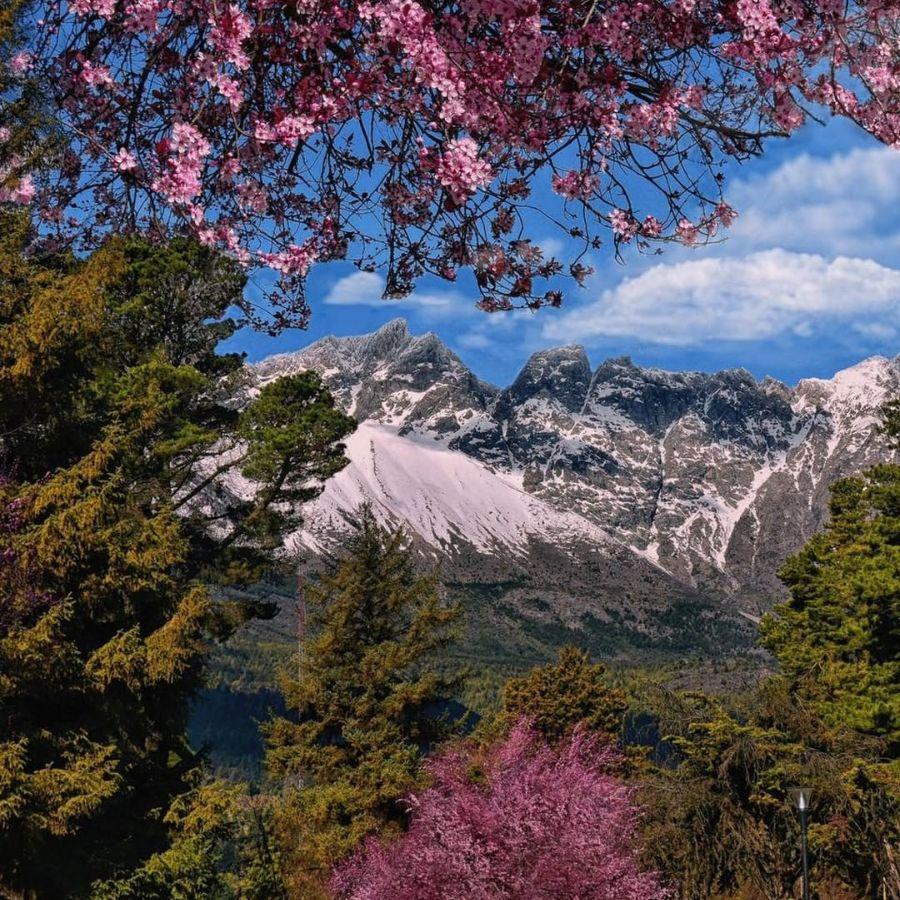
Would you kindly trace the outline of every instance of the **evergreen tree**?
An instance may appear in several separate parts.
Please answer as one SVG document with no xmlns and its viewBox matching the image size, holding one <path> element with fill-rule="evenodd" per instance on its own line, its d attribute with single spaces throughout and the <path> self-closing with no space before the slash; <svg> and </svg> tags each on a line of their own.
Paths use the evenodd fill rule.
<svg viewBox="0 0 900 900">
<path fill-rule="evenodd" d="M 620 734 L 627 705 L 623 692 L 607 683 L 606 669 L 601 663 L 592 664 L 587 653 L 573 646 L 565 646 L 560 650 L 558 662 L 534 668 L 529 674 L 508 680 L 502 691 L 500 721 L 508 727 L 526 717 L 534 728 L 551 741 L 556 742 L 569 734 L 576 725 L 583 724 L 590 732 L 602 732 L 612 737 Z"/>
<path fill-rule="evenodd" d="M 830 524 L 782 567 L 781 575 L 791 595 L 763 620 L 761 643 L 775 655 L 781 670 L 750 695 L 727 704 L 699 696 L 667 696 L 656 708 L 679 753 L 677 766 L 653 772 L 646 798 L 652 812 L 648 845 L 651 860 L 679 883 L 682 897 L 699 900 L 749 889 L 774 900 L 796 896 L 798 823 L 787 794 L 792 784 L 812 787 L 810 838 L 813 883 L 820 896 L 900 897 L 900 878 L 895 849 L 900 839 L 900 635 L 900 465 L 886 463 L 833 485 Z M 883 429 L 896 447 L 900 438 L 900 403 L 888 405 Z"/>
<path fill-rule="evenodd" d="M 896 896 L 900 887 L 892 861 L 900 820 L 896 777 L 885 764 L 877 745 L 843 729 L 833 728 L 805 709 L 784 678 L 777 677 L 766 680 L 753 694 L 730 703 L 700 695 L 664 695 L 659 719 L 676 751 L 672 766 L 645 767 L 642 799 L 647 808 L 646 843 L 648 860 L 679 886 L 679 896 L 687 900 L 760 896 L 769 900 L 786 900 L 797 895 L 799 871 L 799 821 L 788 792 L 793 785 L 811 787 L 810 842 L 812 884 L 817 896 L 857 898 Z"/>
<path fill-rule="evenodd" d="M 370 510 L 364 508 L 349 550 L 334 571 L 306 590 L 312 632 L 300 649 L 299 673 L 283 679 L 287 708 L 297 711 L 297 719 L 277 718 L 267 726 L 267 766 L 272 776 L 286 787 L 276 824 L 292 896 L 307 898 L 324 895 L 331 868 L 367 835 L 377 831 L 388 835 L 401 829 L 407 816 L 400 800 L 419 782 L 421 758 L 450 728 L 441 714 L 441 701 L 451 693 L 455 683 L 434 669 L 435 656 L 450 641 L 458 610 L 442 603 L 435 575 L 417 575 L 413 556 L 401 531 L 386 532 L 377 525 Z"/>
<path fill-rule="evenodd" d="M 265 611 L 256 605 L 214 601 L 207 584 L 252 579 L 271 562 L 271 547 L 292 521 L 282 507 L 310 495 L 345 462 L 340 441 L 353 427 L 314 375 L 305 374 L 268 385 L 240 410 L 229 400 L 240 378 L 240 358 L 215 355 L 215 343 L 234 326 L 223 317 L 244 281 L 208 251 L 189 242 L 153 246 L 136 238 L 118 239 L 85 260 L 27 255 L 28 222 L 6 215 L 0 223 L 0 432 L 7 477 L 0 496 L 5 518 L 0 642 L 0 888 L 40 897 L 84 896 L 93 880 L 129 871 L 165 847 L 170 829 L 163 819 L 173 800 L 190 789 L 199 760 L 184 738 L 188 702 L 200 683 L 210 638 L 226 636 L 247 617 Z M 238 497 L 227 486 L 232 472 L 245 476 L 246 490 Z"/>
<path fill-rule="evenodd" d="M 169 846 L 125 877 L 95 884 L 91 894 L 92 900 L 255 900 L 280 900 L 285 897 L 281 881 L 279 860 L 270 829 L 271 805 L 266 798 L 248 796 L 242 786 L 215 781 L 201 785 L 175 800 L 164 820 L 169 830 Z"/>
<path fill-rule="evenodd" d="M 829 725 L 848 727 L 863 734 L 884 738 L 893 757 L 900 751 L 900 464 L 875 465 L 860 477 L 841 480 L 832 489 L 830 523 L 782 567 L 781 576 L 790 591 L 789 599 L 775 608 L 762 624 L 762 644 L 774 654 L 797 696 Z M 897 406 L 885 426 L 896 429 Z"/>
</svg>

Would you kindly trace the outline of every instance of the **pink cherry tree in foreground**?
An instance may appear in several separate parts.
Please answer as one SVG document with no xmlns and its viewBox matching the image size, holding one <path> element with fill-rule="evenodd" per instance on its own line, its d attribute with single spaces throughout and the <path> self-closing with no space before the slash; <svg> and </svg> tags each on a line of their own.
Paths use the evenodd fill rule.
<svg viewBox="0 0 900 900">
<path fill-rule="evenodd" d="M 560 303 L 559 276 L 585 278 L 584 257 L 607 227 L 615 245 L 706 241 L 735 216 L 721 194 L 722 164 L 760 153 L 767 137 L 792 133 L 813 113 L 847 116 L 887 145 L 900 143 L 900 0 L 36 0 L 26 23 L 30 46 L 15 61 L 22 78 L 35 79 L 70 147 L 38 184 L 37 206 L 46 231 L 59 239 L 99 240 L 108 229 L 139 228 L 162 234 L 184 227 L 252 267 L 270 267 L 280 275 L 267 328 L 304 323 L 309 312 L 302 286 L 316 262 L 343 259 L 385 272 L 388 295 L 404 296 L 426 272 L 453 281 L 462 269 L 473 270 L 486 310 Z M 536 243 L 551 222 L 565 230 L 574 249 L 566 264 L 544 257 Z"/>
<path fill-rule="evenodd" d="M 641 870 L 634 842 L 638 818 L 632 790 L 611 775 L 619 759 L 614 747 L 580 729 L 558 749 L 550 748 L 538 734 L 520 723 L 504 742 L 488 753 L 479 772 L 473 773 L 471 757 L 456 749 L 429 762 L 433 784 L 420 795 L 410 798 L 411 827 L 401 839 L 385 845 L 373 838 L 333 875 L 332 888 L 336 896 L 348 900 L 539 900 L 659 900 L 671 896 L 654 873 Z"/>
</svg>

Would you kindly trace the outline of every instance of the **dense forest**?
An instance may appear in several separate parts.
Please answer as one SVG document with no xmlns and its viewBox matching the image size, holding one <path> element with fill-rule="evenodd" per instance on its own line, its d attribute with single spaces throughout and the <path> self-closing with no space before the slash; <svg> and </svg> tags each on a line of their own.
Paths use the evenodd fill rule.
<svg viewBox="0 0 900 900">
<path fill-rule="evenodd" d="M 801 126 L 810 102 L 853 120 L 885 143 L 897 144 L 896 4 L 691 3 L 618 5 L 601 26 L 578 4 L 423 9 L 418 3 L 333 4 L 213 3 L 86 0 L 42 6 L 11 0 L 0 7 L 0 897 L 21 900 L 489 900 L 786 900 L 800 895 L 806 857 L 812 896 L 824 900 L 900 900 L 900 464 L 893 458 L 834 484 L 829 522 L 779 572 L 788 594 L 761 621 L 758 637 L 767 672 L 606 667 L 601 641 L 577 646 L 525 641 L 539 659 L 495 641 L 492 659 L 466 643 L 491 627 L 416 554 L 402 527 L 385 529 L 364 505 L 343 548 L 326 569 L 300 574 L 284 543 L 302 525 L 304 508 L 347 463 L 344 443 L 357 427 L 314 372 L 300 372 L 248 390 L 243 356 L 220 348 L 243 325 L 278 331 L 309 319 L 303 280 L 312 263 L 353 257 L 368 271 L 374 258 L 364 226 L 386 247 L 389 297 L 405 296 L 426 271 L 451 281 L 469 267 L 486 310 L 560 305 L 561 293 L 535 287 L 564 269 L 517 235 L 533 172 L 551 167 L 553 191 L 609 230 L 614 244 L 707 241 L 735 218 L 719 192 L 720 158 L 742 160 Z M 633 210 L 627 193 L 602 194 L 608 171 L 661 189 L 660 218 Z M 247 287 L 248 272 L 265 264 L 280 274 L 263 313 Z M 272 630 L 280 596 L 299 600 L 298 643 Z M 885 407 L 880 428 L 900 453 L 900 397 Z M 569 146 L 580 171 L 556 172 L 553 158 Z M 592 232 L 569 229 L 588 249 L 599 245 Z M 452 70 L 443 45 L 457 47 L 461 69 Z M 589 271 L 576 260 L 567 271 L 580 284 Z M 691 628 L 690 609 L 678 608 L 676 626 Z M 839 85 L 848 65 L 857 94 Z M 375 169 L 388 187 L 368 190 Z"/>
<path fill-rule="evenodd" d="M 724 695 L 674 689 L 670 671 L 609 671 L 583 648 L 563 647 L 556 659 L 524 672 L 458 667 L 464 613 L 414 554 L 402 531 L 384 531 L 363 507 L 353 536 L 329 570 L 297 581 L 280 545 L 308 499 L 345 463 L 342 441 L 354 427 L 313 374 L 275 380 L 239 407 L 228 399 L 242 375 L 241 358 L 217 353 L 242 276 L 228 261 L 186 239 L 155 245 L 139 238 L 115 239 L 89 257 L 25 254 L 29 225 L 10 212 L 2 222 L 0 390 L 3 441 L 0 702 L 5 729 L 0 747 L 0 886 L 9 897 L 573 897 L 788 898 L 797 891 L 799 822 L 788 793 L 795 784 L 811 788 L 809 847 L 813 889 L 818 897 L 898 897 L 898 599 L 900 595 L 900 466 L 886 463 L 835 485 L 829 526 L 781 569 L 790 596 L 761 622 L 760 641 L 776 673 Z M 258 637 L 273 612 L 272 593 L 300 590 L 307 614 L 301 646 L 272 659 L 282 676 L 259 729 L 265 769 L 249 782 L 217 773 L 186 727 L 206 678 L 213 649 L 238 640 L 252 621 Z M 885 408 L 882 428 L 900 444 L 900 403 Z M 218 488 L 235 471 L 253 488 L 245 497 Z M 218 666 L 219 685 L 235 678 Z"/>
</svg>

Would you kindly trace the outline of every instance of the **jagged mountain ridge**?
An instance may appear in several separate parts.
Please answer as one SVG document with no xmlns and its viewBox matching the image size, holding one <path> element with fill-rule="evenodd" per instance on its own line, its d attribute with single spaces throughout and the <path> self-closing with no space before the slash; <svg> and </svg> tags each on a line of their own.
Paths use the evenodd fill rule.
<svg viewBox="0 0 900 900">
<path fill-rule="evenodd" d="M 314 549 L 342 530 L 357 503 L 368 499 L 385 520 L 405 522 L 429 551 L 449 560 L 456 577 L 487 580 L 519 565 L 541 580 L 532 563 L 552 549 L 554 568 L 583 565 L 586 555 L 615 561 L 610 576 L 631 583 L 658 580 L 709 596 L 732 598 L 742 606 L 766 606 L 781 593 L 775 573 L 780 563 L 820 526 L 827 516 L 828 487 L 835 479 L 887 458 L 889 450 L 876 429 L 878 410 L 889 396 L 900 394 L 900 358 L 873 357 L 828 379 L 805 379 L 792 388 L 771 378 L 758 381 L 745 370 L 676 373 L 638 367 L 626 358 L 608 360 L 592 368 L 583 347 L 562 347 L 533 354 L 511 386 L 501 389 L 482 381 L 433 334 L 411 336 L 404 320 L 394 320 L 369 336 L 323 339 L 296 353 L 274 356 L 250 368 L 257 384 L 302 369 L 315 369 L 361 426 L 347 445 L 352 464 L 329 483 L 322 496 L 306 510 L 307 528 L 297 540 Z"/>
</svg>

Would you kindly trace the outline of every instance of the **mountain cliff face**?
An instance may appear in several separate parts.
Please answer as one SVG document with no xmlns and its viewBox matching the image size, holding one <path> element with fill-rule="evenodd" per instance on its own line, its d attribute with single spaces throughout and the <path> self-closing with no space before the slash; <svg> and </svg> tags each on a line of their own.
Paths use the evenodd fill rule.
<svg viewBox="0 0 900 900">
<path fill-rule="evenodd" d="M 740 368 L 716 373 L 674 373 L 638 367 L 627 358 L 607 360 L 594 369 L 581 347 L 564 347 L 535 353 L 509 388 L 499 389 L 480 380 L 433 334 L 412 336 L 401 319 L 366 337 L 324 339 L 296 353 L 272 357 L 251 368 L 257 384 L 300 369 L 315 369 L 361 425 L 347 446 L 352 463 L 328 484 L 322 496 L 307 509 L 305 531 L 294 540 L 313 553 L 347 528 L 357 504 L 368 500 L 384 520 L 408 525 L 424 551 L 439 559 L 448 578 L 460 582 L 518 585 L 503 596 L 521 607 L 540 593 L 559 621 L 623 610 L 637 622 L 660 612 L 662 602 L 758 611 L 781 596 L 776 570 L 826 519 L 829 484 L 889 456 L 877 429 L 878 410 L 888 397 L 900 394 L 900 359 L 871 358 L 826 380 L 808 378 L 792 388 L 770 378 L 760 382 Z"/>
</svg>

